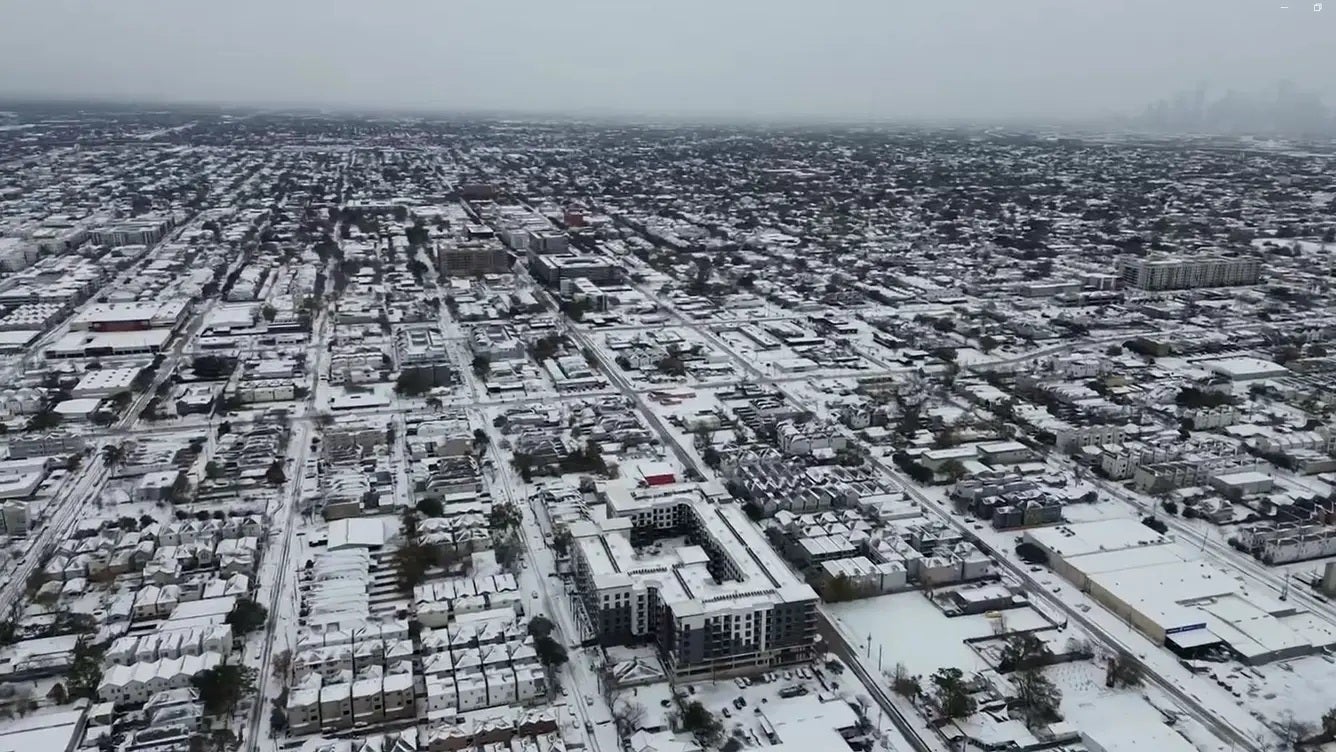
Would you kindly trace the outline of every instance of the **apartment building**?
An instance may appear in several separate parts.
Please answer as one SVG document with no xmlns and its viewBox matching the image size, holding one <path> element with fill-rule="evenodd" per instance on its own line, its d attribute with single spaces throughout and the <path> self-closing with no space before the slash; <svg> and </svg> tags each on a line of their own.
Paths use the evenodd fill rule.
<svg viewBox="0 0 1336 752">
<path fill-rule="evenodd" d="M 442 246 L 437 250 L 438 266 L 442 275 L 449 277 L 469 277 L 509 272 L 511 263 L 511 255 L 504 247 L 494 241 L 484 240 L 459 244 L 451 243 Z"/>
<path fill-rule="evenodd" d="M 605 644 L 655 643 L 669 671 L 679 679 L 733 673 L 810 659 L 815 636 L 817 593 L 794 576 L 737 505 L 713 504 L 684 490 L 678 495 L 651 498 L 648 517 L 639 504 L 630 509 L 609 503 L 607 520 L 571 524 L 574 569 L 592 629 Z M 671 544 L 636 548 L 632 539 L 672 538 Z"/>
<path fill-rule="evenodd" d="M 1209 255 L 1192 257 L 1184 256 L 1163 256 L 1126 261 L 1120 264 L 1119 273 L 1125 285 L 1150 291 L 1204 288 L 1256 284 L 1260 276 L 1261 262 L 1258 258 Z"/>
</svg>

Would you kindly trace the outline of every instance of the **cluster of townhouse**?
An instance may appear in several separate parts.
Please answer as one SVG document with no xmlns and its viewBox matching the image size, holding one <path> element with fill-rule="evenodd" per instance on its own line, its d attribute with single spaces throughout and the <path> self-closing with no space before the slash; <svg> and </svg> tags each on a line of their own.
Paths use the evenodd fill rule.
<svg viewBox="0 0 1336 752">
<path fill-rule="evenodd" d="M 533 646 L 533 639 L 517 620 L 516 611 L 507 607 L 461 615 L 448 627 L 424 629 L 420 637 L 422 662 L 426 693 L 426 717 L 432 721 L 454 718 L 465 712 L 494 707 L 544 703 L 549 699 L 545 671 Z"/>
<path fill-rule="evenodd" d="M 1062 521 L 1063 507 L 1076 501 L 1070 492 L 1044 486 L 1034 479 L 1012 472 L 994 472 L 974 475 L 957 483 L 950 494 L 957 507 L 990 524 L 997 530 L 1002 530 L 1050 524 Z"/>
<path fill-rule="evenodd" d="M 721 464 L 722 474 L 735 494 L 767 517 L 781 511 L 801 513 L 892 502 L 903 498 L 903 490 L 895 482 L 860 468 L 833 466 L 810 466 L 767 449 L 740 449 L 724 458 Z"/>
<path fill-rule="evenodd" d="M 151 588 L 170 587 L 177 593 L 184 593 L 187 601 L 199 588 L 182 588 L 182 578 L 201 570 L 216 573 L 225 580 L 240 576 L 243 583 L 254 572 L 263 526 L 262 518 L 256 515 L 203 520 L 186 520 L 170 523 L 155 523 L 137 531 L 126 531 L 116 527 L 102 526 L 95 530 L 85 530 L 62 541 L 41 572 L 48 584 L 65 583 L 77 579 L 111 578 L 130 572 L 141 572 L 146 586 L 141 595 Z"/>
<path fill-rule="evenodd" d="M 830 585 L 837 580 L 848 586 L 843 596 L 863 597 L 906 589 L 915 586 L 934 587 L 984 579 L 993 575 L 992 560 L 972 543 L 953 531 L 909 514 L 902 521 L 874 522 L 856 509 L 805 514 L 780 511 L 770 522 L 771 540 L 787 558 L 813 576 L 830 596 Z"/>
<path fill-rule="evenodd" d="M 414 668 L 415 652 L 405 622 L 378 623 L 344 630 L 304 630 L 299 633 L 291 664 L 293 677 L 286 706 L 289 729 L 296 735 L 344 729 L 395 720 L 407 720 L 415 717 Z"/>
<path fill-rule="evenodd" d="M 457 578 L 420 585 L 414 588 L 413 603 L 414 613 L 421 624 L 431 628 L 440 628 L 458 620 L 466 614 L 504 609 L 520 612 L 524 611 L 518 583 L 512 574 L 499 574 L 487 577 Z"/>
</svg>

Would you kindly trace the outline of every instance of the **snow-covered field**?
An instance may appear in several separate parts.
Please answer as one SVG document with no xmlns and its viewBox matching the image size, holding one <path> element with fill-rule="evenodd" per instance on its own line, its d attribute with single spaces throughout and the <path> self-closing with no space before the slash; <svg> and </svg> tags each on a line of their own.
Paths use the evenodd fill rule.
<svg viewBox="0 0 1336 752">
<path fill-rule="evenodd" d="M 880 655 L 882 669 L 889 671 L 898 663 L 903 663 L 910 674 L 929 675 L 942 667 L 957 667 L 968 673 L 988 668 L 986 663 L 964 640 L 995 635 L 993 622 L 984 615 L 947 616 L 918 592 L 907 592 L 829 605 L 828 610 L 854 646 L 864 646 L 867 663 L 875 664 Z M 1051 622 L 1037 611 L 1027 607 L 1005 611 L 1005 624 L 1008 631 L 1021 631 L 1052 626 Z"/>
</svg>

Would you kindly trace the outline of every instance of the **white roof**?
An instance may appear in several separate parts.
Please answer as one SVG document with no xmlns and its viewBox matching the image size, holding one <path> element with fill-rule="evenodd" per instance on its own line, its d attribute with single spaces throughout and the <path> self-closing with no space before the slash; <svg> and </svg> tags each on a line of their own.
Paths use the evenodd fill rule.
<svg viewBox="0 0 1336 752">
<path fill-rule="evenodd" d="M 385 526 L 381 518 L 357 518 L 336 520 L 330 523 L 328 533 L 328 550 L 334 550 L 347 547 L 379 547 L 385 544 Z"/>
<path fill-rule="evenodd" d="M 1210 370 L 1233 379 L 1259 378 L 1265 376 L 1283 375 L 1289 373 L 1288 369 L 1274 362 L 1252 357 L 1238 357 L 1218 360 L 1204 363 Z"/>
</svg>

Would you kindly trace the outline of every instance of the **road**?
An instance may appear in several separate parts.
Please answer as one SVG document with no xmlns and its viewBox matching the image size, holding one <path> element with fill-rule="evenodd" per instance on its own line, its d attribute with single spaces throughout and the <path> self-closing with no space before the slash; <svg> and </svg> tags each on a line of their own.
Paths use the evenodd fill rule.
<svg viewBox="0 0 1336 752">
<path fill-rule="evenodd" d="M 644 395 L 634 387 L 618 365 L 607 360 L 601 349 L 596 346 L 585 333 L 577 327 L 567 327 L 565 331 L 573 338 L 583 351 L 593 353 L 603 372 L 620 391 L 635 402 L 652 429 L 658 433 L 665 447 L 673 451 L 683 466 L 692 469 L 702 478 L 713 477 L 713 471 L 708 469 L 680 445 L 673 434 L 654 410 L 644 403 Z"/>
<path fill-rule="evenodd" d="M 980 546 L 1027 589 L 1072 622 L 1078 624 L 1107 646 L 1136 654 L 1137 650 L 1129 649 L 1123 642 L 1077 609 L 1054 595 L 1025 568 L 1009 558 L 1007 552 L 993 550 L 981 541 Z M 1241 750 L 1261 751 L 1258 741 L 1214 714 L 1197 699 L 1147 665 L 1143 674 L 1152 683 L 1178 702 L 1198 722 Z M 870 456 L 868 461 L 899 483 L 923 508 L 930 511 L 972 540 L 978 539 L 969 526 L 919 490 L 914 482 L 876 456 Z M 714 345 L 761 380 L 766 376 L 706 328 L 688 318 L 670 304 L 664 306 L 687 328 Z M 1061 352 L 1076 346 L 1072 344 L 1052 347 L 1013 360 L 1018 362 Z M 795 406 L 815 409 L 785 390 L 783 384 L 771 382 Z M 851 430 L 836 423 L 837 428 L 852 441 L 858 440 Z M 1119 340 L 1135 335 L 1122 334 Z M 1081 346 L 1092 344 L 1088 339 Z"/>
<path fill-rule="evenodd" d="M 291 423 L 289 454 L 292 459 L 287 470 L 288 476 L 280 507 L 272 517 L 274 537 L 279 538 L 279 549 L 266 551 L 265 558 L 277 555 L 273 581 L 266 606 L 269 614 L 260 646 L 256 697 L 247 720 L 244 738 L 247 750 L 254 752 L 260 749 L 262 740 L 267 738 L 268 726 L 262 726 L 272 697 L 277 695 L 286 684 L 287 676 L 274 680 L 270 675 L 277 633 L 281 628 L 287 638 L 289 630 L 296 629 L 295 598 L 289 597 L 293 586 L 289 583 L 295 568 L 290 565 L 291 550 L 297 531 L 297 518 L 301 505 L 302 485 L 314 427 L 308 420 L 294 419 Z M 312 352 L 308 354 L 308 362 L 317 363 L 329 322 L 328 314 L 322 310 L 313 324 Z M 310 370 L 311 388 L 308 401 L 314 398 L 320 374 L 318 367 Z"/>
<path fill-rule="evenodd" d="M 8 616 L 20 605 L 30 578 L 55 549 L 56 543 L 70 531 L 86 504 L 96 497 L 110 473 L 94 445 L 94 452 L 85 458 L 78 471 L 78 475 L 49 512 L 41 530 L 36 537 L 29 540 L 25 553 L 17 568 L 6 575 L 7 580 L 0 590 L 0 614 Z"/>
<path fill-rule="evenodd" d="M 819 631 L 833 651 L 842 658 L 871 694 L 873 699 L 915 752 L 936 752 L 940 747 L 929 743 L 901 712 L 879 678 L 869 673 L 856 649 L 842 629 L 822 610 L 818 610 L 818 625 Z"/>
<path fill-rule="evenodd" d="M 581 693 L 582 688 L 593 693 L 588 696 L 601 702 L 592 688 L 598 686 L 596 678 L 590 674 L 583 651 L 571 646 L 578 645 L 580 632 L 575 626 L 572 616 L 552 600 L 547 579 L 539 573 L 556 572 L 553 554 L 547 547 L 542 529 L 535 519 L 535 512 L 531 509 L 522 515 L 521 538 L 533 577 L 539 580 L 536 590 L 544 613 L 550 616 L 555 628 L 555 639 L 569 648 L 569 659 L 563 671 L 569 676 L 563 686 L 568 689 L 567 703 L 586 730 L 593 752 L 602 752 L 596 731 L 588 731 L 597 728 Z M 514 486 L 519 483 L 508 463 L 498 461 L 495 465 L 493 493 L 499 492 L 502 500 L 523 511 L 527 506 Z M 489 437 L 491 448 L 499 446 L 504 437 L 485 417 L 481 411 L 471 411 Z"/>
</svg>

